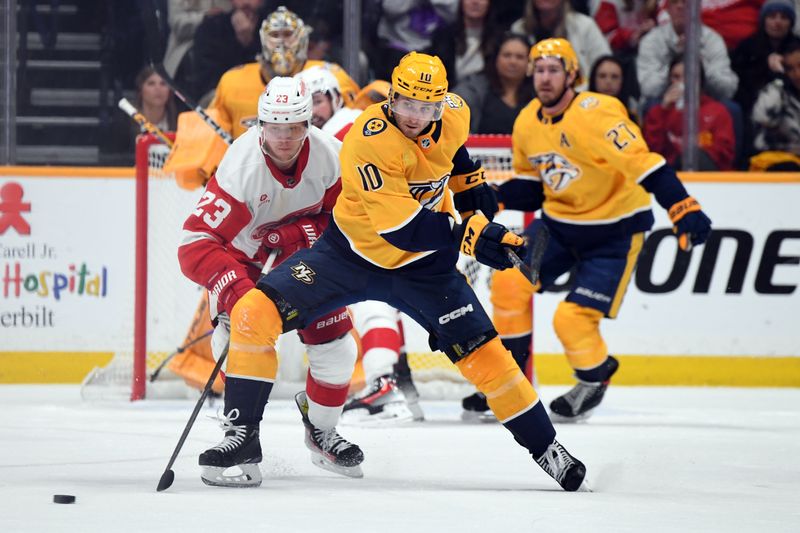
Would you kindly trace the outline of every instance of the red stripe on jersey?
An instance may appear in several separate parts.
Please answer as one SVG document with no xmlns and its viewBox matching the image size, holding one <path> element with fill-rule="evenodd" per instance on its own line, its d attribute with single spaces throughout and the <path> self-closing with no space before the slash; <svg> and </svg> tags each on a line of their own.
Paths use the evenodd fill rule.
<svg viewBox="0 0 800 533">
<path fill-rule="evenodd" d="M 349 389 L 349 382 L 344 384 L 335 385 L 319 381 L 313 378 L 309 370 L 307 375 L 306 392 L 309 399 L 320 405 L 328 407 L 337 407 L 341 406 L 345 403 Z"/>
</svg>

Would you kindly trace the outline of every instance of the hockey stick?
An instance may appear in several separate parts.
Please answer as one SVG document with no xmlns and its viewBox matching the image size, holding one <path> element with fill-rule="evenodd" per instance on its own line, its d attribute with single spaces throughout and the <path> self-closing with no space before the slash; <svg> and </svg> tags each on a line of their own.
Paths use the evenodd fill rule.
<svg viewBox="0 0 800 533">
<path fill-rule="evenodd" d="M 165 46 L 164 39 L 159 30 L 159 18 L 164 19 L 164 14 L 159 10 L 154 1 L 148 1 L 142 8 L 142 20 L 145 32 L 146 44 L 151 65 L 179 99 L 202 118 L 205 123 L 229 145 L 233 142 L 232 136 L 207 114 L 202 107 L 180 91 L 172 77 L 167 73 L 163 63 L 163 59 L 165 52 Z"/>
<path fill-rule="evenodd" d="M 549 232 L 545 225 L 539 225 L 533 237 L 529 253 L 529 257 L 527 262 L 523 262 L 510 248 L 506 248 L 506 252 L 507 256 L 512 263 L 528 280 L 534 286 L 539 280 L 540 269 L 543 255 L 549 240 Z"/>
<path fill-rule="evenodd" d="M 179 439 L 166 468 L 161 477 L 157 486 L 157 493 L 167 489 L 173 484 L 175 475 L 172 467 L 179 453 L 210 390 L 223 363 L 227 357 L 230 345 L 226 345 L 209 378 Z M 271 268 L 278 254 L 279 249 L 273 249 L 262 270 L 262 274 L 267 274 Z"/>
<path fill-rule="evenodd" d="M 228 346 L 226 345 L 209 378 L 180 437 L 175 449 L 169 461 L 167 466 L 160 479 L 157 488 L 157 493 L 167 489 L 173 484 L 175 475 L 172 467 L 193 425 L 196 418 L 200 411 L 222 365 L 228 354 Z"/>
<path fill-rule="evenodd" d="M 128 115 L 147 132 L 153 134 L 164 144 L 171 148 L 173 143 L 159 127 L 152 123 L 131 104 L 124 96 L 118 103 L 118 107 Z"/>
<path fill-rule="evenodd" d="M 162 361 L 154 371 L 150 377 L 149 381 L 154 382 L 157 378 L 165 366 L 176 356 L 203 339 L 214 333 L 214 329 L 212 329 L 193 339 L 184 345 L 177 348 Z"/>
</svg>

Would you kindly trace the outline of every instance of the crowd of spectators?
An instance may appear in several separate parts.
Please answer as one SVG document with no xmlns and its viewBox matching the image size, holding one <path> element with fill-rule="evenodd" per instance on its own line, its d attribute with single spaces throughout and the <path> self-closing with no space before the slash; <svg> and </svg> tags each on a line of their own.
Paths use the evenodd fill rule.
<svg viewBox="0 0 800 533">
<path fill-rule="evenodd" d="M 678 165 L 682 157 L 683 68 L 688 0 L 362 0 L 362 47 L 360 72 L 349 74 L 363 83 L 390 79 L 392 66 L 407 52 L 415 49 L 440 56 L 447 68 L 451 90 L 464 97 L 472 109 L 472 133 L 510 133 L 517 113 L 535 96 L 527 68 L 529 47 L 542 38 L 563 37 L 570 41 L 578 54 L 586 83 L 582 88 L 619 97 L 642 130 L 650 146 Z M 797 14 L 799 0 L 701 0 L 700 56 L 702 75 L 699 134 L 700 159 L 703 170 L 758 169 L 800 169 L 800 50 Z M 307 58 L 342 63 L 342 0 L 295 1 L 243 0 L 169 0 L 167 7 L 169 32 L 165 68 L 188 94 L 209 103 L 219 80 L 231 67 L 252 62 L 262 51 L 258 30 L 264 18 L 281 4 L 298 14 L 312 29 Z"/>
</svg>

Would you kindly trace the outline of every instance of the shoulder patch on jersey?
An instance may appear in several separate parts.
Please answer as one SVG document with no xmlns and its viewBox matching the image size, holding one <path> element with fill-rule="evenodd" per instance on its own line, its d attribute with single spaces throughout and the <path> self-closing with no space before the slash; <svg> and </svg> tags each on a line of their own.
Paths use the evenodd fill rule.
<svg viewBox="0 0 800 533">
<path fill-rule="evenodd" d="M 579 102 L 579 106 L 584 109 L 591 109 L 596 107 L 599 105 L 599 101 L 596 97 L 592 96 L 587 96 Z"/>
<path fill-rule="evenodd" d="M 378 118 L 371 118 L 365 125 L 362 132 L 364 136 L 369 137 L 380 133 L 386 129 L 387 125 L 386 121 L 382 119 Z"/>
<path fill-rule="evenodd" d="M 444 102 L 452 109 L 456 109 L 460 108 L 464 106 L 464 102 L 462 98 L 457 95 L 452 93 L 448 93 L 444 98 Z"/>
</svg>

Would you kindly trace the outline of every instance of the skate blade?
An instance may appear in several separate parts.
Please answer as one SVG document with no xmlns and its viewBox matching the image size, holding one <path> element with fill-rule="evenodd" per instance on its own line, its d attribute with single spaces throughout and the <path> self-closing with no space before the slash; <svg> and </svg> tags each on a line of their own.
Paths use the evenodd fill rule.
<svg viewBox="0 0 800 533">
<path fill-rule="evenodd" d="M 549 415 L 550 419 L 552 423 L 563 423 L 567 424 L 574 423 L 578 423 L 586 421 L 593 413 L 594 409 L 591 409 L 583 413 L 572 417 L 568 417 L 555 413 L 551 411 Z"/>
<path fill-rule="evenodd" d="M 412 412 L 413 417 L 413 421 L 420 422 L 425 420 L 423 411 L 417 402 L 409 402 L 408 406 L 410 411 Z"/>
<path fill-rule="evenodd" d="M 235 467 L 224 467 L 202 466 L 201 479 L 206 485 L 215 486 L 237 488 L 252 488 L 260 486 L 262 482 L 262 476 L 258 464 L 242 464 Z M 238 469 L 240 473 L 232 473 Z"/>
<path fill-rule="evenodd" d="M 481 412 L 476 411 L 462 410 L 461 417 L 462 421 L 469 423 L 497 423 L 497 418 L 491 411 Z"/>
<path fill-rule="evenodd" d="M 594 492 L 591 488 L 585 478 L 579 487 L 576 492 Z"/>
<path fill-rule="evenodd" d="M 330 461 L 318 453 L 312 452 L 311 455 L 311 463 L 324 470 L 351 478 L 363 478 L 363 472 L 360 465 L 349 467 L 338 465 Z"/>
<path fill-rule="evenodd" d="M 366 409 L 355 409 L 343 412 L 340 419 L 342 424 L 349 425 L 356 425 L 366 427 L 377 427 L 392 426 L 414 421 L 414 415 L 406 404 L 397 402 L 399 403 L 388 404 L 384 406 L 383 410 L 378 413 L 372 414 Z"/>
</svg>

